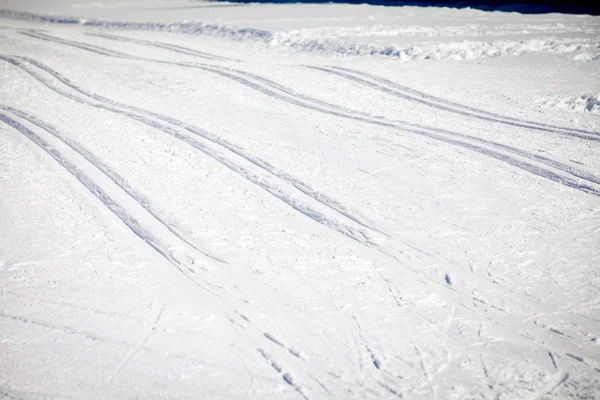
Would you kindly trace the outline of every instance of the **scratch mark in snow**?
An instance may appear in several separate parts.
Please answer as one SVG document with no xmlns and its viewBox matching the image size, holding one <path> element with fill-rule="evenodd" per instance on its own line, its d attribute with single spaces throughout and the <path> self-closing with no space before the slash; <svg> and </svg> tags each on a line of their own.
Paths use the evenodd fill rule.
<svg viewBox="0 0 600 400">
<path fill-rule="evenodd" d="M 558 383 L 549 390 L 546 394 L 552 394 L 552 392 L 562 385 L 568 380 L 570 374 L 566 373 L 564 375 Z"/>
<path fill-rule="evenodd" d="M 272 335 L 264 331 L 263 335 L 268 339 L 287 350 L 288 352 L 296 357 L 305 361 L 305 360 L 301 353 L 298 351 L 285 344 L 279 340 L 277 339 Z"/>
<path fill-rule="evenodd" d="M 147 319 L 150 323 L 148 323 L 139 338 L 122 359 L 111 375 L 108 380 L 109 383 L 113 381 L 120 372 L 125 366 L 145 344 L 152 333 L 153 333 L 166 305 L 169 291 L 170 289 L 164 295 L 160 302 L 154 301 L 152 302 L 152 306 Z"/>
<path fill-rule="evenodd" d="M 578 361 L 583 363 L 584 362 L 584 358 L 579 356 L 574 355 L 570 353 L 566 353 L 566 355 Z"/>
<path fill-rule="evenodd" d="M 303 390 L 298 384 L 294 382 L 292 375 L 288 372 L 284 372 L 283 367 L 273 360 L 270 354 L 260 348 L 256 350 L 267 360 L 267 361 L 277 372 L 281 374 L 282 379 L 289 385 L 293 387 L 304 399 L 309 400 L 303 391 Z"/>
<path fill-rule="evenodd" d="M 382 387 L 392 394 L 393 394 L 399 398 L 403 398 L 403 395 L 393 388 L 386 384 L 381 382 L 378 382 L 381 387 Z"/>
</svg>

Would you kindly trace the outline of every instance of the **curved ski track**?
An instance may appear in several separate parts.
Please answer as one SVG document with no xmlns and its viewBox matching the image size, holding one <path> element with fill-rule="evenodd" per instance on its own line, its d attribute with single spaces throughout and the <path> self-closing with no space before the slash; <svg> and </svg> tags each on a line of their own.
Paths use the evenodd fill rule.
<svg viewBox="0 0 600 400">
<path fill-rule="evenodd" d="M 544 164 L 590 182 L 600 184 L 600 178 L 567 164 L 514 147 L 473 136 L 459 133 L 396 120 L 389 120 L 358 111 L 342 107 L 308 96 L 298 93 L 282 85 L 261 76 L 236 69 L 214 65 L 181 63 L 177 62 L 166 62 L 158 60 L 147 60 L 155 62 L 168 63 L 182 66 L 199 68 L 226 77 L 274 98 L 306 108 L 331 114 L 331 110 L 351 114 L 343 117 L 352 118 L 358 116 L 371 119 L 375 119 L 374 123 L 379 120 L 394 122 L 400 126 L 409 126 L 441 133 L 462 138 L 507 151 L 512 153 Z M 593 135 L 600 135 L 599 133 L 567 128 L 563 128 L 527 121 L 523 121 L 495 114 L 487 113 L 496 117 L 493 122 L 505 123 L 523 128 L 530 128 L 530 126 L 509 121 L 512 120 L 544 127 L 539 129 L 592 141 L 600 141 L 600 137 L 592 137 L 566 131 L 571 129 L 576 132 L 581 132 Z M 88 33 L 88 34 L 118 41 L 124 41 L 142 44 L 150 46 L 159 46 L 154 42 L 134 40 L 116 35 L 101 35 Z M 236 74 L 257 81 L 283 93 L 289 97 L 282 96 L 268 89 L 235 75 Z M 442 103 L 446 101 L 406 88 L 408 92 L 420 94 L 424 97 L 435 99 Z M 330 110 L 317 109 L 308 104 L 301 104 L 297 99 L 303 100 L 318 106 L 325 107 Z M 330 71 L 321 67 L 307 66 L 314 69 L 337 74 L 337 71 Z M 449 109 L 462 115 L 480 117 L 474 114 L 462 112 Z M 485 114 L 488 112 L 464 106 L 467 109 Z M 420 100 L 431 107 L 438 108 L 434 102 L 425 102 Z M 407 96 L 409 100 L 418 100 Z M 457 103 L 452 103 L 459 107 L 463 107 Z M 484 120 L 493 121 L 489 117 Z"/>
<path fill-rule="evenodd" d="M 74 100 L 123 115 L 162 131 L 183 140 L 189 144 L 186 137 L 182 137 L 168 127 L 158 124 L 154 121 L 142 118 L 138 115 L 125 112 L 113 106 L 140 111 L 140 109 L 93 94 L 80 88 L 61 75 L 57 72 L 42 64 L 29 58 L 23 59 L 41 69 L 71 88 L 103 103 L 95 103 L 79 97 L 75 97 L 55 87 L 41 76 L 33 71 L 29 70 L 26 66 L 8 57 L 0 56 L 0 59 L 4 59 L 14 65 L 18 66 L 30 74 L 50 88 L 58 93 Z M 340 226 L 336 226 L 335 221 L 331 221 L 325 222 L 325 217 L 317 212 L 313 211 L 307 214 L 306 209 L 306 205 L 298 211 L 300 211 L 314 220 L 338 231 L 366 246 L 374 248 L 397 261 L 396 257 L 385 249 L 374 243 L 363 233 L 359 231 L 352 233 L 352 228 Z M 274 190 L 272 186 L 265 186 L 265 182 L 251 174 L 251 173 L 237 166 L 222 156 L 217 155 L 217 161 L 222 162 L 226 166 L 267 190 L 267 191 L 286 203 L 291 205 L 289 202 L 292 195 L 288 195 L 277 192 L 273 192 Z M 489 283 L 489 279 L 482 277 L 474 279 L 483 279 L 480 285 L 485 286 Z M 173 119 L 169 117 L 162 117 L 164 122 L 169 122 L 173 123 Z M 530 303 L 527 299 L 519 299 L 524 303 Z M 204 146 L 199 149 L 206 154 Z M 176 121 L 176 125 L 181 125 L 181 121 Z M 214 157 L 209 149 L 209 156 Z M 191 131 L 195 133 L 198 127 Z M 414 271 L 421 274 L 419 270 Z M 192 144 L 195 148 L 198 145 Z"/>
<path fill-rule="evenodd" d="M 379 250 L 380 251 L 387 255 L 392 257 L 393 258 L 397 261 L 399 260 L 394 256 L 384 249 L 380 247 L 375 245 Z M 239 80 L 240 78 L 234 75 L 230 75 L 231 79 Z M 255 88 L 258 90 L 264 91 L 264 88 L 256 87 L 255 86 L 257 85 L 254 85 Z M 368 242 L 367 246 L 373 246 L 374 244 L 375 243 L 369 242 Z M 76 88 L 76 90 L 89 95 L 89 93 L 85 92 L 83 92 L 78 88 Z M 214 71 L 217 73 L 222 74 L 226 72 L 220 71 Z M 527 299 L 522 302 L 527 303 L 528 303 Z M 35 62 L 34 60 L 30 60 L 28 61 L 36 63 Z M 248 82 L 246 83 L 252 84 L 252 82 L 245 81 Z M 488 279 L 483 277 L 484 281 Z M 420 274 L 420 272 L 418 271 L 413 271 L 416 272 Z M 69 83 L 69 85 L 73 87 L 73 85 Z M 100 98 L 99 96 L 95 96 L 96 98 Z M 362 242 L 362 240 L 357 240 L 360 242 Z M 270 81 L 266 80 L 264 80 L 268 82 Z M 177 121 L 177 123 L 181 123 L 179 122 Z M 178 65 L 180 64 L 178 63 L 177 63 Z M 364 237 L 365 239 L 367 238 L 365 237 Z M 515 295 L 514 292 L 513 295 Z M 131 106 L 126 106 L 129 107 Z M 331 106 L 334 107 L 336 106 Z M 138 110 L 140 109 L 135 109 Z M 157 114 L 152 114 L 155 115 Z"/>
<path fill-rule="evenodd" d="M 134 60 L 194 68 L 217 74 L 240 83 L 274 98 L 305 108 L 331 115 L 351 119 L 370 124 L 387 127 L 404 132 L 408 132 L 467 149 L 498 160 L 526 171 L 561 184 L 600 197 L 600 189 L 578 181 L 583 180 L 600 185 L 600 179 L 589 173 L 558 161 L 510 146 L 473 136 L 441 129 L 432 128 L 403 121 L 389 120 L 382 118 L 377 118 L 363 112 L 342 108 L 308 96 L 297 94 L 279 84 L 275 84 L 264 78 L 259 79 L 262 85 L 251 81 L 256 75 L 244 73 L 238 70 L 212 65 L 183 62 L 174 62 L 144 58 L 113 51 L 99 46 L 84 44 L 34 32 L 20 32 L 32 37 L 76 47 L 103 55 L 126 58 Z M 574 176 L 577 180 L 563 176 L 555 172 L 508 155 L 481 145 L 497 148 L 545 165 Z M 116 35 L 111 35 L 111 40 L 118 40 Z M 279 91 L 284 93 L 277 93 L 273 90 Z"/>
<path fill-rule="evenodd" d="M 86 33 L 86 35 L 100 37 L 106 39 L 111 39 L 126 42 L 148 45 L 165 49 L 182 54 L 203 58 L 208 60 L 225 61 L 238 61 L 233 59 L 184 47 L 167 43 L 139 39 L 135 39 L 126 37 L 100 33 Z"/>
<path fill-rule="evenodd" d="M 59 150 L 30 129 L 21 123 L 0 111 L 0 120 L 22 134 L 29 139 L 43 150 L 63 167 L 79 181 L 134 233 L 145 242 L 160 254 L 186 276 L 192 279 L 197 284 L 207 290 L 192 278 L 189 274 L 196 272 L 187 266 L 172 253 L 168 246 L 146 228 L 142 226 L 138 220 L 128 212 L 124 206 L 114 199 L 99 185 L 81 169 L 66 158 Z M 8 107 L 2 106 L 1 109 L 7 111 Z"/>
<path fill-rule="evenodd" d="M 25 71 L 49 88 L 62 95 L 80 103 L 86 104 L 122 115 L 168 134 L 188 144 L 274 196 L 301 213 L 319 223 L 355 240 L 368 247 L 377 246 L 362 229 L 351 227 L 328 218 L 322 213 L 303 203 L 291 194 L 287 193 L 289 189 L 282 188 L 268 176 L 279 178 L 276 174 L 261 175 L 259 171 L 270 172 L 261 168 L 263 163 L 256 162 L 250 157 L 246 157 L 241 150 L 231 151 L 232 146 L 222 146 L 220 142 L 214 139 L 215 135 L 210 134 L 200 129 L 171 118 L 165 118 L 122 103 L 91 94 L 77 87 L 57 72 L 34 60 L 22 58 L 28 63 L 34 65 L 66 85 L 93 100 L 73 95 L 55 86 L 41 75 L 29 69 L 26 64 L 20 62 L 15 58 L 0 55 L 1 59 Z M 233 155 L 239 157 L 242 161 L 259 169 L 258 174 L 235 162 L 224 154 L 222 149 L 226 150 Z M 183 127 L 195 136 L 189 135 L 182 131 Z M 152 114 L 151 118 L 142 114 Z M 135 109 L 136 111 L 127 111 L 127 109 Z M 327 205 L 328 210 L 332 208 Z M 206 142 L 201 142 L 198 138 Z"/>
<path fill-rule="evenodd" d="M 236 164 L 221 154 L 217 150 L 199 142 L 164 124 L 153 119 L 120 109 L 121 103 L 113 102 L 109 99 L 99 100 L 102 96 L 96 96 L 96 102 L 76 96 L 55 87 L 46 79 L 36 72 L 29 70 L 25 64 L 10 57 L 0 56 L 0 59 L 4 60 L 28 73 L 49 88 L 62 95 L 78 102 L 120 114 L 168 134 L 181 140 L 202 152 L 243 177 L 258 185 L 265 190 L 315 221 L 335 230 L 367 247 L 372 248 L 397 262 L 409 273 L 409 277 L 420 282 L 423 277 L 429 282 L 422 282 L 428 290 L 432 291 L 441 297 L 467 311 L 492 322 L 499 329 L 511 335 L 519 335 L 560 354 L 566 354 L 567 350 L 560 350 L 566 347 L 570 353 L 578 353 L 579 348 L 572 345 L 569 340 L 562 337 L 558 337 L 550 332 L 533 324 L 528 324 L 531 329 L 526 336 L 519 330 L 523 328 L 524 323 L 519 319 L 507 314 L 493 305 L 486 309 L 486 314 L 482 315 L 469 304 L 472 300 L 471 296 L 441 283 L 439 280 L 401 262 L 394 254 L 374 243 L 359 229 L 354 229 L 337 223 L 328 219 L 321 214 L 292 199 L 274 185 L 267 184 L 261 179 L 244 168 Z M 60 81 L 64 84 L 66 79 L 47 67 L 40 67 L 41 63 L 35 62 L 36 66 Z M 478 277 L 474 277 L 482 286 L 487 286 L 492 283 Z M 155 245 L 153 247 L 167 258 L 169 253 Z M 587 367 L 594 368 L 594 366 L 584 362 Z M 187 276 L 195 282 L 194 278 L 182 271 Z M 535 304 L 536 309 L 540 309 L 541 304 Z M 528 300 L 523 300 L 527 305 L 532 303 Z M 69 82 L 69 87 L 73 88 L 74 84 Z M 143 235 L 133 231 L 145 240 Z M 181 270 L 179 260 L 176 265 Z M 150 241 L 154 239 L 146 235 Z M 535 331 L 535 337 L 530 336 Z"/>
<path fill-rule="evenodd" d="M 482 110 L 436 97 L 396 83 L 374 75 L 351 69 L 333 66 L 328 67 L 322 66 L 305 66 L 308 68 L 339 76 L 365 86 L 370 87 L 384 93 L 394 95 L 403 99 L 420 103 L 430 107 L 466 116 L 517 127 L 555 133 L 587 140 L 600 142 L 600 132 L 596 132 L 579 129 L 557 126 L 514 118 Z"/>
<path fill-rule="evenodd" d="M 120 104 L 119 105 L 132 111 L 139 112 L 168 122 L 172 124 L 183 128 L 201 136 L 221 146 L 222 146 L 262 168 L 271 174 L 287 182 L 303 193 L 363 227 L 379 233 L 385 236 L 390 237 L 387 233 L 377 228 L 371 223 L 364 221 L 364 217 L 353 214 L 343 205 L 335 200 L 313 189 L 288 173 L 279 170 L 271 165 L 266 161 L 252 155 L 248 154 L 243 150 L 223 139 L 217 135 L 210 133 L 186 123 L 158 113 L 152 112 L 128 105 Z M 136 57 L 91 45 L 84 44 L 78 47 L 99 54 L 138 60 L 145 60 L 147 59 Z M 165 62 L 158 60 L 147 60 L 147 61 L 184 66 L 198 67 L 203 69 L 213 67 L 213 65 L 206 64 L 202 65 L 198 64 L 188 65 L 184 63 L 177 63 Z M 94 98 L 101 101 L 105 101 L 109 99 L 84 91 L 74 86 L 67 80 L 62 81 L 83 94 Z M 30 32 L 21 32 L 29 36 L 52 41 L 50 36 L 37 33 L 40 37 L 34 35 Z M 261 79 L 271 85 L 278 85 L 266 79 L 251 75 L 257 79 Z M 70 45 L 70 41 L 61 40 L 60 43 Z M 210 68 L 210 72 L 219 74 L 219 71 L 215 71 Z M 110 39 L 118 38 L 118 36 L 110 35 Z M 36 64 L 35 60 L 28 59 L 27 61 Z M 148 44 L 154 46 L 154 43 L 150 42 Z M 46 67 L 37 65 L 42 69 Z M 62 80 L 59 73 L 57 77 Z"/>
<path fill-rule="evenodd" d="M 224 263 L 228 262 L 209 253 L 201 249 L 187 239 L 167 222 L 153 207 L 150 201 L 137 191 L 118 173 L 76 141 L 68 137 L 50 124 L 30 114 L 14 108 L 0 104 L 0 110 L 7 111 L 39 127 L 47 132 L 78 153 L 91 164 L 107 176 L 158 221 L 166 227 L 171 233 L 191 247 L 208 257 L 216 261 Z"/>
<path fill-rule="evenodd" d="M 379 246 L 378 246 L 371 242 L 363 235 L 363 239 L 367 239 L 367 246 L 373 246 L 377 247 L 377 249 L 388 256 L 389 256 L 398 261 L 398 259 L 387 251 Z M 526 300 L 521 300 L 525 303 L 530 303 L 529 301 L 525 299 Z M 484 282 L 489 280 L 487 278 L 483 278 Z M 232 79 L 238 78 L 239 80 L 239 77 L 232 76 Z M 420 271 L 413 271 L 420 275 Z M 361 240 L 357 240 L 358 241 L 363 243 L 361 244 L 366 244 Z M 217 71 L 218 73 L 222 73 L 222 71 Z M 511 294 L 514 296 L 515 294 L 516 293 Z M 354 237 L 355 241 L 357 239 Z M 79 89 L 77 88 L 77 90 L 81 90 Z M 29 60 L 32 61 L 34 60 Z"/>
<path fill-rule="evenodd" d="M 70 139 L 64 140 L 65 136 L 49 124 L 24 112 L 11 107 L 0 105 L 0 120 L 26 137 L 38 146 L 74 177 L 97 198 L 133 232 L 179 270 L 184 276 L 197 286 L 202 288 L 221 301 L 217 308 L 227 316 L 232 324 L 248 332 L 244 325 L 252 328 L 251 337 L 254 345 L 269 346 L 285 355 L 289 353 L 301 362 L 306 363 L 298 351 L 287 346 L 259 326 L 255 326 L 248 318 L 235 309 L 234 305 L 224 302 L 216 291 L 227 293 L 226 289 L 219 284 L 212 283 L 204 278 L 204 282 L 211 288 L 206 287 L 193 275 L 197 272 L 185 260 L 181 260 L 171 252 L 170 246 L 153 233 L 151 227 L 145 227 L 127 210 L 127 206 L 119 202 L 120 195 L 111 196 L 106 189 L 91 176 L 95 173 L 74 163 L 66 153 L 69 152 L 85 160 L 124 192 L 139 205 L 146 208 L 128 193 L 128 189 L 123 188 L 120 182 L 115 181 L 95 164 L 97 158 Z M 53 145 L 23 124 L 7 115 L 10 112 L 19 118 L 23 118 L 31 124 L 52 136 L 60 143 L 66 145 L 64 151 Z M 304 392 L 304 388 L 296 382 L 290 373 L 280 370 L 282 379 L 296 390 L 303 394 L 304 398 L 308 399 Z M 268 299 L 276 308 L 278 303 L 273 299 Z M 232 281 L 231 277 L 220 277 L 228 282 Z M 234 321 L 232 316 L 239 316 L 240 322 Z M 279 313 L 284 314 L 288 311 L 280 309 Z M 188 244 L 184 239 L 176 235 L 177 238 Z M 271 296 L 261 291 L 261 296 Z M 317 370 L 323 368 L 317 364 Z M 240 274 L 240 270 L 236 270 L 236 274 Z M 241 283 L 237 282 L 238 285 L 245 286 Z"/>
</svg>

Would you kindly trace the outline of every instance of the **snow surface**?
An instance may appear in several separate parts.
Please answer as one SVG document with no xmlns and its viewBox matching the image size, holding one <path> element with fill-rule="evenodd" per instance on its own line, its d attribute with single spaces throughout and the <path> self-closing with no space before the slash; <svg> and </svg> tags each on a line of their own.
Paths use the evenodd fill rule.
<svg viewBox="0 0 600 400">
<path fill-rule="evenodd" d="M 247 4 L 177 1 L 3 0 L 0 11 L 0 398 L 68 398 L 343 399 L 598 398 L 600 379 L 600 17 L 553 14 L 537 15 L 434 8 L 317 4 Z"/>
</svg>

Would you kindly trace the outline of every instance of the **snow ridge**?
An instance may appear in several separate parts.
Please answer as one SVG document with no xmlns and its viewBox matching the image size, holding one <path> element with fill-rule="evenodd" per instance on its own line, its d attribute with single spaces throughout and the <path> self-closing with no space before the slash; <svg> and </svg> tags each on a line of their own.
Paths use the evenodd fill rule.
<svg viewBox="0 0 600 400">
<path fill-rule="evenodd" d="M 511 55 L 516 56 L 531 52 L 574 53 L 574 59 L 582 61 L 591 61 L 600 57 L 600 43 L 597 38 L 566 38 L 548 37 L 525 40 L 495 40 L 491 41 L 475 40 L 452 41 L 447 43 L 425 43 L 400 46 L 396 44 L 356 43 L 351 39 L 340 36 L 338 27 L 287 31 L 271 31 L 263 29 L 243 28 L 198 22 L 149 22 L 115 21 L 81 17 L 54 15 L 4 9 L 0 9 L 0 17 L 34 22 L 81 25 L 109 29 L 118 29 L 162 31 L 209 36 L 241 41 L 247 40 L 262 44 L 269 48 L 278 49 L 289 49 L 322 54 L 350 56 L 377 56 L 397 58 L 401 60 L 429 59 L 442 60 L 470 60 Z M 397 28 L 385 27 L 377 35 L 393 37 L 398 35 Z M 372 28 L 358 27 L 367 31 Z"/>
<path fill-rule="evenodd" d="M 356 43 L 323 35 L 318 32 L 306 31 L 293 31 L 291 32 L 276 32 L 268 43 L 269 47 L 280 47 L 324 54 L 336 54 L 348 56 L 384 56 L 398 58 L 402 60 L 428 59 L 443 60 L 470 60 L 510 55 L 517 56 L 527 53 L 537 52 L 568 53 L 583 51 L 600 52 L 600 44 L 597 40 L 580 38 L 571 38 L 559 39 L 554 37 L 540 38 L 525 40 L 497 40 L 491 41 L 469 40 L 456 41 L 445 43 L 428 43 L 400 46 L 393 44 Z"/>
<path fill-rule="evenodd" d="M 26 21 L 59 24 L 69 24 L 114 29 L 144 30 L 163 31 L 212 36 L 238 40 L 246 40 L 250 39 L 266 41 L 270 40 L 273 36 L 272 32 L 264 30 L 248 28 L 236 28 L 213 24 L 207 24 L 199 22 L 172 22 L 172 23 L 148 22 L 113 21 L 79 17 L 53 15 L 4 9 L 0 9 L 0 17 Z"/>
</svg>

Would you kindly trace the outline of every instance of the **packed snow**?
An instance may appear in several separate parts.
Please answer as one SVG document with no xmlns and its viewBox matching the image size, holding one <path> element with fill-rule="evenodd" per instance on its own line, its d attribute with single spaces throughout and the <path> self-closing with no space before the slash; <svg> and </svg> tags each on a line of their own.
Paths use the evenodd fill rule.
<svg viewBox="0 0 600 400">
<path fill-rule="evenodd" d="M 528 399 L 599 398 L 600 373 L 600 17 L 587 15 L 523 14 L 462 9 L 330 4 L 256 4 L 173 0 L 61 1 L 3 0 L 0 13 L 0 398 L 363 399 Z"/>
</svg>

